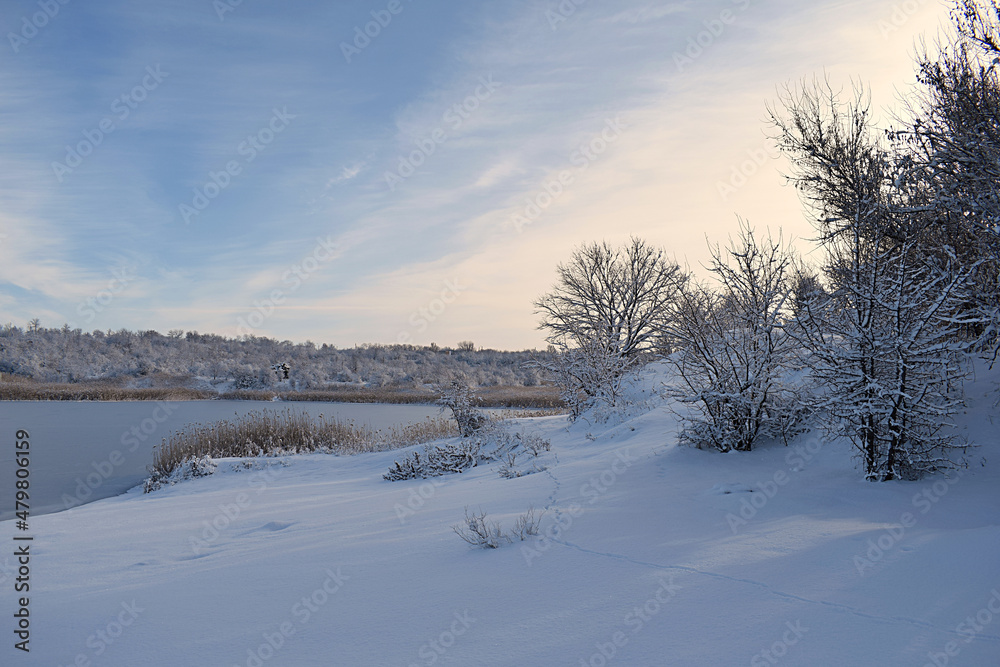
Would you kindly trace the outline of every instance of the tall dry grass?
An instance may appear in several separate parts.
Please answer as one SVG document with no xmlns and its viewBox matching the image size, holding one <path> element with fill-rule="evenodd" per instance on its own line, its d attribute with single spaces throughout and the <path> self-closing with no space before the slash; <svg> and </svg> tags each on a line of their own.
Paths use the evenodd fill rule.
<svg viewBox="0 0 1000 667">
<path fill-rule="evenodd" d="M 552 386 L 518 387 L 510 386 L 496 386 L 492 387 L 483 387 L 475 389 L 476 399 L 472 402 L 476 407 L 509 408 L 561 409 L 567 407 L 560 395 L 560 388 Z"/>
<path fill-rule="evenodd" d="M 193 424 L 165 439 L 154 451 L 153 463 L 147 468 L 153 481 L 167 478 L 186 461 L 208 456 L 213 458 L 271 456 L 320 451 L 338 454 L 353 454 L 390 450 L 458 435 L 453 421 L 440 417 L 399 428 L 379 430 L 335 418 L 315 417 L 286 410 L 282 412 L 259 411 L 210 424 Z"/>
<path fill-rule="evenodd" d="M 541 408 L 537 409 L 523 408 L 505 408 L 496 410 L 490 413 L 492 419 L 499 421 L 540 417 L 546 417 L 567 414 L 567 410 L 563 408 Z"/>
<path fill-rule="evenodd" d="M 166 400 L 173 401 L 218 399 L 260 401 L 270 401 L 276 398 L 283 401 L 407 404 L 432 404 L 439 398 L 438 394 L 429 391 L 395 388 L 342 388 L 326 390 L 283 391 L 261 390 L 235 390 L 220 395 L 214 392 L 174 386 L 165 386 L 150 388 L 129 388 L 113 382 L 48 383 L 5 374 L 0 381 L 0 400 L 51 401 L 121 401 Z M 524 387 L 495 386 L 475 389 L 474 406 L 484 408 L 561 409 L 566 407 L 557 388 L 548 386 Z"/>
<path fill-rule="evenodd" d="M 4 380 L 0 385 L 0 400 L 23 401 L 175 401 L 198 400 L 212 398 L 213 394 L 203 391 L 180 387 L 158 388 L 127 388 L 112 384 L 96 383 L 36 383 L 28 381 L 16 381 L 12 382 Z"/>
<path fill-rule="evenodd" d="M 441 396 L 433 392 L 392 388 L 343 388 L 332 390 L 281 391 L 251 390 L 240 390 L 224 393 L 222 398 L 237 400 L 272 400 L 276 398 L 285 401 L 306 401 L 401 404 L 432 404 Z M 558 388 L 549 386 L 525 387 L 495 386 L 474 389 L 476 397 L 473 402 L 474 407 L 489 408 L 515 408 L 560 409 L 565 407 Z"/>
<path fill-rule="evenodd" d="M 439 396 L 431 392 L 384 388 L 380 389 L 366 388 L 344 388 L 331 390 L 282 391 L 262 390 L 235 390 L 222 394 L 221 398 L 233 400 L 272 400 L 276 398 L 285 401 L 339 402 L 352 403 L 424 404 L 433 403 Z"/>
</svg>

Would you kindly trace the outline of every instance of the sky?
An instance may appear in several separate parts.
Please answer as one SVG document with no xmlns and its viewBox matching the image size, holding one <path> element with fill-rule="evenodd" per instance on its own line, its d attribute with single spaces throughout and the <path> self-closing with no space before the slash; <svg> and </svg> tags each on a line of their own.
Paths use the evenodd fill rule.
<svg viewBox="0 0 1000 667">
<path fill-rule="evenodd" d="M 726 244 L 742 217 L 758 230 L 779 233 L 809 260 L 811 227 L 772 144 L 766 110 L 784 85 L 825 75 L 837 89 L 864 82 L 885 123 L 914 80 L 913 54 L 921 35 L 931 41 L 947 24 L 947 6 L 938 0 L 725 0 L 658 2 L 652 0 L 278 1 L 252 0 L 9 0 L 0 7 L 0 322 L 22 326 L 35 317 L 46 327 L 211 332 L 350 346 L 366 343 L 456 344 L 464 340 L 499 350 L 545 347 L 532 303 L 555 285 L 557 265 L 583 243 L 641 237 L 699 273 L 712 243 Z"/>
</svg>

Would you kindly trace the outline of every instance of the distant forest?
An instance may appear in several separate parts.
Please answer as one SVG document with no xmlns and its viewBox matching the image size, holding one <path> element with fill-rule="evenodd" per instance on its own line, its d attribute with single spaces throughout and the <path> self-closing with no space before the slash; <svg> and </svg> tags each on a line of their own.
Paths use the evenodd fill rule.
<svg viewBox="0 0 1000 667">
<path fill-rule="evenodd" d="M 0 328 L 0 373 L 46 382 L 129 381 L 137 386 L 194 381 L 199 378 L 214 383 L 231 382 L 234 389 L 264 389 L 279 385 L 295 389 L 324 389 L 350 385 L 372 387 L 413 387 L 456 380 L 475 386 L 538 386 L 546 376 L 533 362 L 550 360 L 551 351 L 502 351 L 476 348 L 469 340 L 452 347 L 374 344 L 344 349 L 309 341 L 297 343 L 253 336 L 233 338 L 176 329 L 164 334 L 154 331 L 135 332 L 127 330 L 88 333 L 68 327 L 46 329 L 35 319 L 24 329 L 8 323 Z"/>
</svg>

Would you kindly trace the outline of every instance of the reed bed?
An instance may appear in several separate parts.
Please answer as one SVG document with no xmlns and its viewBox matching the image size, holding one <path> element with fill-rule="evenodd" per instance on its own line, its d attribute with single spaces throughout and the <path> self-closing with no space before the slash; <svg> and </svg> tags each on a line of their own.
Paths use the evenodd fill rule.
<svg viewBox="0 0 1000 667">
<path fill-rule="evenodd" d="M 147 488 L 155 488 L 155 481 L 166 479 L 186 462 L 209 457 L 213 458 L 275 456 L 318 451 L 346 455 L 390 450 L 457 435 L 457 429 L 451 420 L 440 417 L 399 428 L 378 430 L 348 421 L 320 416 L 316 418 L 289 410 L 274 412 L 264 410 L 210 424 L 193 424 L 165 439 L 154 451 L 153 462 L 148 468 L 154 485 L 147 483 Z"/>
<path fill-rule="evenodd" d="M 131 388 L 112 382 L 49 383 L 5 375 L 0 383 L 0 400 L 47 401 L 176 401 L 220 399 L 258 401 L 294 401 L 405 404 L 433 404 L 440 396 L 431 391 L 397 388 L 342 388 L 325 390 L 284 391 L 262 390 L 234 390 L 220 395 L 214 392 L 175 386 L 144 388 Z M 475 389 L 474 407 L 495 408 L 558 410 L 566 408 L 558 389 L 550 386 L 524 387 L 496 386 Z"/>
<path fill-rule="evenodd" d="M 236 390 L 224 393 L 221 398 L 233 400 L 267 400 L 329 402 L 362 403 L 414 404 L 432 404 L 439 396 L 433 392 L 383 388 L 379 389 L 362 388 L 358 387 L 328 390 L 281 391 L 257 390 Z"/>
<path fill-rule="evenodd" d="M 501 421 L 517 419 L 554 416 L 567 414 L 567 409 L 559 407 L 560 408 L 541 408 L 537 409 L 519 408 L 504 408 L 490 414 L 494 420 Z"/>
<path fill-rule="evenodd" d="M 234 400 L 249 400 L 266 401 L 270 400 L 365 403 L 408 404 L 432 404 L 441 396 L 433 392 L 392 388 L 371 389 L 367 388 L 344 388 L 331 390 L 280 391 L 240 390 L 224 393 L 222 398 Z M 499 386 L 478 388 L 473 391 L 476 395 L 472 405 L 482 408 L 510 408 L 561 409 L 565 408 L 558 388 L 546 386 L 534 387 L 520 387 Z"/>
<path fill-rule="evenodd" d="M 559 387 L 542 385 L 533 387 L 507 386 L 481 387 L 474 390 L 476 396 L 472 404 L 477 407 L 515 408 L 562 409 L 567 407 L 562 399 Z"/>
<path fill-rule="evenodd" d="M 0 382 L 0 400 L 23 401 L 180 401 L 207 399 L 213 397 L 211 393 L 194 389 L 178 387 L 152 388 L 128 388 L 110 384 L 86 383 L 47 383 L 13 382 Z"/>
</svg>

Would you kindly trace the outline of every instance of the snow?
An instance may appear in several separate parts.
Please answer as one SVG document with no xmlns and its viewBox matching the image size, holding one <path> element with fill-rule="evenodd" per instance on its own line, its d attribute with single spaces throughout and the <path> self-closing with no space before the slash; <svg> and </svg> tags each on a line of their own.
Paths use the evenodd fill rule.
<svg viewBox="0 0 1000 667">
<path fill-rule="evenodd" d="M 1000 665 L 1000 525 L 998 437 L 988 418 L 995 413 L 992 374 L 971 385 L 964 424 L 979 447 L 962 475 L 911 482 L 865 483 L 845 441 L 823 442 L 814 432 L 748 453 L 724 454 L 676 446 L 677 417 L 664 404 L 620 423 L 567 423 L 563 416 L 523 420 L 517 425 L 552 440 L 540 473 L 502 480 L 496 464 L 433 480 L 386 482 L 380 477 L 406 450 L 349 457 L 310 455 L 248 461 L 221 459 L 216 473 L 143 495 L 139 490 L 31 520 L 31 654 L 15 651 L 9 629 L 0 654 L 4 665 L 526 665 Z M 482 510 L 508 528 L 530 506 L 544 511 L 541 538 L 488 550 L 470 548 L 451 530 L 469 510 Z M 10 556 L 2 565 L 2 612 L 9 620 L 14 606 Z M 665 367 L 656 365 L 646 375 L 645 397 L 664 380 Z M 0 523 L 8 546 L 15 524 Z"/>
</svg>

